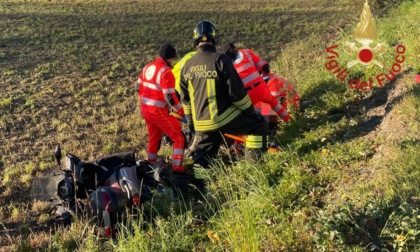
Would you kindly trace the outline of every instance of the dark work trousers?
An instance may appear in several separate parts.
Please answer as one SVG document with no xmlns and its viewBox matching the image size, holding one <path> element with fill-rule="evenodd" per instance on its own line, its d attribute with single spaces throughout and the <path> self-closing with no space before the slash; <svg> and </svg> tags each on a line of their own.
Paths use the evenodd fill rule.
<svg viewBox="0 0 420 252">
<path fill-rule="evenodd" d="M 263 118 L 256 115 L 247 116 L 242 113 L 226 125 L 221 127 L 219 130 L 207 132 L 196 132 L 192 148 L 194 152 L 194 164 L 197 164 L 204 168 L 209 168 L 212 161 L 217 155 L 220 147 L 224 140 L 224 134 L 226 133 L 234 135 L 249 135 L 262 136 L 266 141 L 268 131 L 266 123 L 261 119 Z M 267 142 L 263 140 L 263 147 L 257 151 L 263 152 L 267 150 Z"/>
</svg>

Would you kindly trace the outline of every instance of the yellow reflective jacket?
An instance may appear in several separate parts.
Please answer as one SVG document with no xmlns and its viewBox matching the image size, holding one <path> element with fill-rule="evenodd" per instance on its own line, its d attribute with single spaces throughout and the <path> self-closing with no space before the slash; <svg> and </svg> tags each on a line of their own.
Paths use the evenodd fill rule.
<svg viewBox="0 0 420 252">
<path fill-rule="evenodd" d="M 174 73 L 175 79 L 175 88 L 179 95 L 180 93 L 180 84 L 181 70 L 185 63 L 195 54 L 196 54 L 196 51 L 192 51 L 188 53 L 181 59 L 181 60 L 176 63 L 172 70 L 173 75 Z"/>
</svg>

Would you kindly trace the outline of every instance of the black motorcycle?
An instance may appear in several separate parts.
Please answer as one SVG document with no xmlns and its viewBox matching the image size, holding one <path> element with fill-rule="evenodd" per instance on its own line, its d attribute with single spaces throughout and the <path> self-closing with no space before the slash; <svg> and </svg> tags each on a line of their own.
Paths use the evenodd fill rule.
<svg viewBox="0 0 420 252">
<path fill-rule="evenodd" d="M 54 198 L 50 201 L 54 203 L 50 213 L 61 217 L 63 225 L 71 225 L 74 216 L 85 216 L 95 220 L 97 225 L 102 228 L 104 237 L 114 237 L 116 232 L 116 224 L 124 222 L 128 211 L 133 212 L 133 209 L 138 209 L 147 201 L 153 198 L 156 194 L 163 193 L 174 198 L 188 192 L 194 182 L 192 176 L 186 175 L 172 175 L 171 170 L 167 168 L 165 164 L 161 163 L 152 164 L 144 160 L 136 160 L 134 152 L 123 152 L 100 158 L 93 161 L 85 162 L 73 154 L 67 153 L 64 158 L 64 167 L 61 166 L 62 155 L 60 145 L 57 145 L 54 155 L 60 170 L 52 174 L 54 182 Z M 51 191 L 51 182 L 49 186 Z"/>
</svg>

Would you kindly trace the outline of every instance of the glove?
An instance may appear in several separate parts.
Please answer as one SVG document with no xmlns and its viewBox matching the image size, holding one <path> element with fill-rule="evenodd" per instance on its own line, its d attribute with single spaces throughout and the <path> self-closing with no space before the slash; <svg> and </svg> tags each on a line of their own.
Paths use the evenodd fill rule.
<svg viewBox="0 0 420 252">
<path fill-rule="evenodd" d="M 186 123 L 187 123 L 187 120 L 185 115 L 181 115 L 175 112 L 170 112 L 169 114 L 174 117 L 179 121 Z"/>
<path fill-rule="evenodd" d="M 174 117 L 179 121 L 183 120 L 182 119 L 181 115 L 177 114 L 179 113 L 173 112 L 171 112 L 168 114 Z"/>
</svg>

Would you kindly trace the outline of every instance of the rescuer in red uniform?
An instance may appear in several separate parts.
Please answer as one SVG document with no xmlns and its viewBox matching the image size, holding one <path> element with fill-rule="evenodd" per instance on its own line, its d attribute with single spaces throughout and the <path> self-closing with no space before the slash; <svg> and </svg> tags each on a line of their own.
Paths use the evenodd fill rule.
<svg viewBox="0 0 420 252">
<path fill-rule="evenodd" d="M 146 122 L 147 129 L 149 138 L 147 152 L 147 158 L 149 162 L 153 163 L 157 161 L 157 153 L 159 149 L 163 132 L 169 136 L 173 142 L 173 172 L 184 172 L 183 160 L 185 140 L 181 130 L 181 124 L 177 119 L 169 114 L 170 108 L 182 117 L 184 113 L 183 109 L 175 93 L 175 79 L 171 70 L 174 59 L 176 55 L 176 50 L 171 44 L 162 44 L 159 49 L 159 57 L 153 62 L 145 66 L 138 78 L 139 94 L 142 115 Z"/>
<path fill-rule="evenodd" d="M 232 59 L 235 67 L 248 93 L 253 104 L 256 105 L 261 102 L 269 104 L 272 110 L 285 122 L 290 121 L 290 116 L 287 110 L 278 102 L 276 98 L 272 96 L 265 83 L 260 73 L 266 74 L 270 73 L 269 65 L 250 49 L 237 49 L 233 43 L 227 43 L 222 46 L 222 51 Z"/>
<path fill-rule="evenodd" d="M 300 97 L 295 88 L 288 80 L 273 73 L 268 74 L 263 76 L 263 78 L 267 84 L 268 89 L 275 98 L 278 99 L 282 106 L 287 109 L 289 105 L 293 105 L 294 109 L 297 111 L 299 107 Z"/>
</svg>

